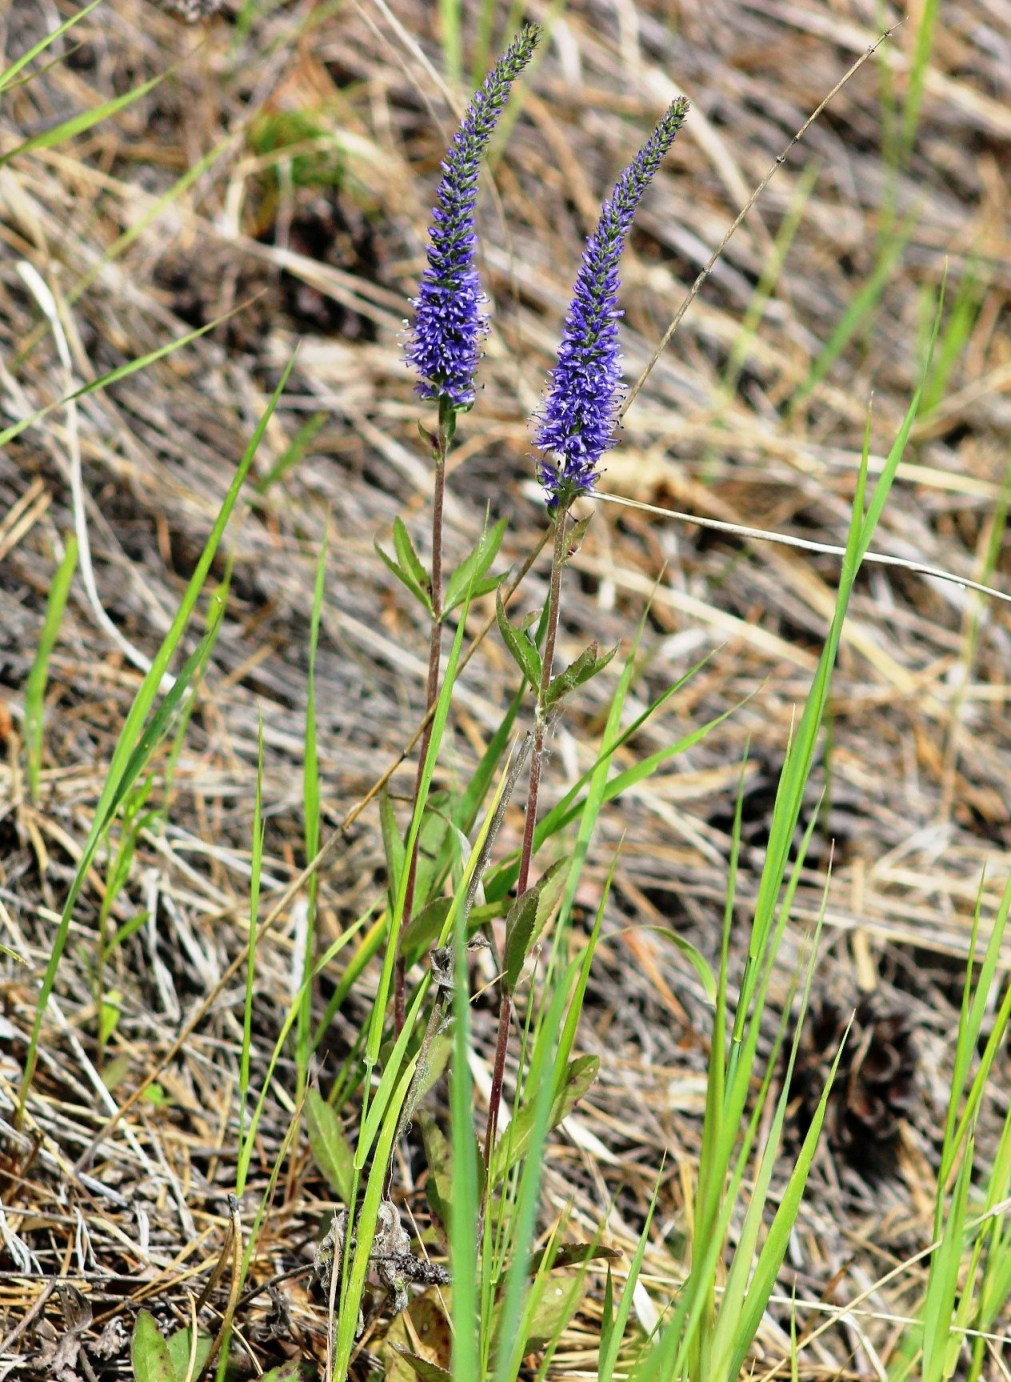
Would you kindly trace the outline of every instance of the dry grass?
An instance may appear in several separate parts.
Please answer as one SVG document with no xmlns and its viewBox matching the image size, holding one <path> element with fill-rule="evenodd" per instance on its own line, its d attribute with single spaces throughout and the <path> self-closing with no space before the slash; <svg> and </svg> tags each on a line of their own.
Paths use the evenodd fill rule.
<svg viewBox="0 0 1011 1382">
<path fill-rule="evenodd" d="M 25 431 L 0 457 L 0 734 L 0 938 L 27 961 L 5 963 L 0 1068 L 0 1375 L 45 1343 L 44 1318 L 68 1329 L 52 1283 L 72 1282 L 94 1314 L 79 1341 L 142 1300 L 182 1323 L 226 1246 L 242 989 L 229 968 L 244 947 L 258 715 L 264 730 L 268 908 L 301 868 L 300 780 L 310 593 L 319 540 L 329 533 L 328 596 L 317 673 L 325 807 L 341 823 L 414 733 L 423 696 L 425 636 L 371 549 L 394 519 L 424 515 L 430 484 L 397 337 L 420 263 L 430 190 L 452 117 L 419 56 L 441 63 L 429 5 L 337 7 L 284 4 L 242 37 L 231 14 L 192 30 L 139 0 L 106 0 L 62 48 L 65 59 L 4 99 L 1 146 L 166 72 L 147 97 L 69 145 L 20 157 L 0 171 L 0 397 L 5 423 L 243 303 L 212 335 Z M 919 376 L 924 316 L 939 286 L 974 310 L 942 400 L 919 426 L 875 547 L 982 580 L 1007 471 L 1011 392 L 1011 10 L 1006 0 L 943 5 L 909 162 L 888 161 L 884 89 L 906 93 L 917 27 L 913 15 L 857 74 L 790 157 L 730 245 L 628 415 L 602 489 L 672 509 L 841 543 L 871 396 L 873 453 L 886 452 Z M 707 1021 L 702 991 L 657 927 L 673 926 L 711 956 L 717 947 L 736 773 L 751 743 L 741 907 L 757 874 L 763 812 L 828 622 L 838 562 L 600 504 L 565 597 L 566 642 L 627 640 L 651 600 L 644 701 L 709 653 L 708 663 L 632 747 L 637 757 L 732 709 L 718 730 L 613 808 L 584 888 L 587 907 L 621 832 L 626 838 L 582 1047 L 602 1054 L 600 1079 L 555 1149 L 545 1177 L 547 1213 L 567 1205 L 590 1234 L 617 1190 L 607 1234 L 627 1247 L 667 1150 L 647 1285 L 671 1286 L 691 1212 L 683 1170 L 697 1156 Z M 992 916 L 1010 850 L 1007 609 L 949 584 L 879 566 L 859 583 L 834 685 L 826 820 L 798 898 L 791 944 L 799 962 L 834 841 L 821 986 L 844 1001 L 874 987 L 909 1011 L 919 1054 L 917 1095 L 889 1173 L 871 1182 L 828 1151 L 820 1156 L 783 1285 L 796 1288 L 800 1336 L 930 1240 L 929 1184 L 974 899 L 984 871 L 984 915 Z M 878 32 L 878 9 L 862 0 L 687 4 L 571 4 L 535 76 L 483 212 L 486 275 L 497 309 L 477 409 L 462 425 L 447 513 L 451 549 L 474 539 L 486 506 L 510 519 L 507 558 L 520 561 L 543 528 L 525 420 L 538 399 L 581 243 L 610 180 L 676 89 L 692 98 L 692 116 L 641 216 L 624 272 L 627 372 L 639 372 L 694 275 L 790 135 Z M 322 415 L 305 457 L 249 503 L 231 530 L 232 602 L 174 779 L 167 828 L 144 830 L 112 922 L 149 917 L 111 960 L 124 1011 L 103 1073 L 95 1068 L 94 935 L 105 878 L 97 872 L 75 918 L 23 1132 L 10 1125 L 21 1061 L 56 917 L 139 671 L 103 631 L 78 580 L 50 668 L 42 799 L 29 802 L 20 763 L 22 693 L 71 512 L 70 475 L 78 446 L 95 583 L 104 611 L 141 658 L 157 647 L 260 409 L 297 339 L 296 375 L 256 463 L 261 481 L 306 420 Z M 339 145 L 343 185 L 326 191 L 276 183 L 247 138 L 251 112 L 314 110 Z M 307 1261 L 329 1213 L 328 1192 L 301 1143 L 287 1157 L 253 1264 L 256 1280 Z M 917 1291 L 913 1267 L 804 1350 L 804 1377 L 869 1376 Z M 369 903 L 381 860 L 374 817 L 366 810 L 330 856 L 321 887 L 326 939 Z M 490 640 L 463 675 L 454 770 L 465 775 L 511 693 L 510 665 Z M 256 1035 L 262 1060 L 290 998 L 299 908 L 287 906 L 258 955 Z M 296 1281 L 289 1339 L 270 1338 L 262 1298 L 239 1313 L 240 1344 L 263 1365 L 296 1339 L 321 1350 L 321 1313 Z M 811 367 L 905 218 L 909 235 L 865 321 L 809 390 Z M 606 691 L 595 681 L 560 734 L 547 776 L 558 790 L 590 761 L 587 740 Z M 261 1193 L 292 1113 L 282 1067 L 244 1212 Z M 785 220 L 800 217 L 755 333 L 738 361 L 734 347 Z M 9 9 L 4 43 L 12 58 L 71 10 L 57 2 Z M 596 1376 L 591 1303 L 552 1365 L 552 1376 Z M 69 376 L 19 262 L 31 263 L 56 297 L 73 367 Z M 771 1369 L 789 1341 L 789 1301 L 770 1314 L 762 1342 Z M 345 1054 L 356 1030 L 353 1004 L 333 1024 L 333 1050 Z M 397 1184 L 421 1215 L 416 1163 L 403 1160 Z M 110 1118 L 148 1076 L 164 1094 Z M 993 584 L 1007 587 L 1011 550 L 999 529 Z M 523 609 L 541 604 L 540 568 L 519 594 Z M 217 145 L 220 153 L 181 191 L 176 182 Z M 97 1371 L 125 1370 L 115 1350 Z"/>
</svg>

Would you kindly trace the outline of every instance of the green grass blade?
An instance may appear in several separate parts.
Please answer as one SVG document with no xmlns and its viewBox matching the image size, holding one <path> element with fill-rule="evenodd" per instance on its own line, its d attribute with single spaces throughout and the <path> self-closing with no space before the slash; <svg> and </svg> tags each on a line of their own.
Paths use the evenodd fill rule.
<svg viewBox="0 0 1011 1382">
<path fill-rule="evenodd" d="M 24 690 L 24 732 L 30 797 L 35 802 L 39 800 L 42 753 L 43 712 L 49 661 L 57 640 L 78 557 L 77 539 L 71 535 L 67 540 L 65 551 L 54 576 L 47 601 L 46 612 L 36 652 Z"/>
<path fill-rule="evenodd" d="M 376 1146 L 359 1215 L 349 1271 L 345 1272 L 346 1290 L 342 1292 L 334 1350 L 333 1382 L 345 1382 L 354 1346 L 358 1311 L 368 1272 L 380 1206 L 383 1198 L 388 1169 L 399 1124 L 400 1111 L 408 1092 L 416 1064 L 416 1058 L 404 1065 L 388 1108 Z"/>
<path fill-rule="evenodd" d="M 306 716 L 303 767 L 304 852 L 307 863 L 314 859 L 319 850 L 320 834 L 320 793 L 316 709 L 316 662 L 325 585 L 325 568 L 327 548 L 325 529 L 317 561 L 310 624 L 308 659 Z M 305 1088 L 311 1051 L 312 1003 L 312 987 L 304 987 L 296 1030 L 296 1066 L 297 1090 L 300 1097 Z M 318 888 L 318 878 L 315 872 L 309 878 L 307 888 L 304 949 L 302 967 L 303 980 L 312 972 L 315 947 L 315 928 Z"/>
<path fill-rule="evenodd" d="M 916 33 L 916 43 L 910 70 L 905 104 L 903 109 L 902 132 L 903 151 L 908 158 L 916 139 L 926 82 L 939 10 L 939 0 L 924 0 Z"/>
<path fill-rule="evenodd" d="M 462 14 L 460 0 L 438 0 L 438 7 L 443 53 L 443 64 L 446 78 L 449 83 L 454 85 L 460 82 L 462 74 Z"/>
<path fill-rule="evenodd" d="M 609 1382 L 614 1375 L 621 1346 L 633 1304 L 635 1290 L 639 1280 L 661 1183 L 662 1168 L 648 1204 L 646 1218 L 631 1261 L 623 1290 L 616 1309 L 612 1316 L 610 1298 L 613 1292 L 613 1287 L 610 1266 L 608 1270 L 604 1306 L 604 1319 L 606 1328 L 602 1326 L 597 1375 L 599 1382 Z"/>
<path fill-rule="evenodd" d="M 451 1309 L 453 1328 L 453 1375 L 457 1382 L 480 1378 L 478 1337 L 479 1299 L 477 1275 L 480 1247 L 478 1231 L 481 1191 L 473 1106 L 473 1087 L 469 1064 L 470 1050 L 468 971 L 466 956 L 465 918 L 462 909 L 457 908 L 453 934 L 455 987 L 453 994 L 453 1053 L 450 1071 L 450 1103 L 453 1158 L 453 1193 L 450 1229 L 450 1260 L 452 1265 L 453 1287 Z"/>
<path fill-rule="evenodd" d="M 12 84 L 19 72 L 98 6 L 103 0 L 91 0 L 91 2 L 30 48 L 0 73 L 0 94 Z"/>
<path fill-rule="evenodd" d="M 60 918 L 40 990 L 19 1093 L 17 1117 L 20 1122 L 35 1071 L 44 1012 L 52 992 L 77 899 L 113 813 L 129 785 L 139 773 L 154 746 L 145 725 L 160 688 L 162 680 L 186 630 L 258 446 L 285 387 L 295 360 L 293 356 L 285 369 L 244 454 L 183 597 L 173 622 L 136 694 L 113 754 L 90 832 L 86 842 Z M 199 660 L 200 648 L 188 662 L 192 672 Z M 186 685 L 181 676 L 177 681 L 180 697 Z"/>
<path fill-rule="evenodd" d="M 249 924 L 246 963 L 242 1045 L 240 1059 L 239 1088 L 239 1148 L 236 1177 L 236 1197 L 240 1199 L 245 1189 L 245 1169 L 250 1163 L 251 1148 L 247 1148 L 248 1130 L 247 1126 L 252 1042 L 252 1025 L 255 975 L 255 941 L 259 917 L 259 905 L 265 832 L 262 813 L 264 753 L 263 723 L 261 714 L 258 718 L 258 755 L 253 817 L 250 871 Z"/>
<path fill-rule="evenodd" d="M 963 1237 L 973 1161 L 973 1140 L 969 1138 L 955 1184 L 950 1208 L 941 1241 L 931 1258 L 928 1288 L 922 1310 L 923 1332 L 923 1356 L 920 1376 L 923 1382 L 945 1382 L 952 1374 L 946 1366 L 951 1338 L 950 1330 L 959 1282 Z"/>
<path fill-rule="evenodd" d="M 807 378 L 791 400 L 790 411 L 795 412 L 821 382 L 855 336 L 879 308 L 881 296 L 887 284 L 894 276 L 895 267 L 920 219 L 921 209 L 917 206 L 894 230 L 888 244 L 884 247 L 866 284 L 853 297 L 818 357 L 809 370 Z"/>
<path fill-rule="evenodd" d="M 19 156 L 35 149 L 49 149 L 87 130 L 132 104 L 159 85 L 167 74 L 161 73 L 125 93 L 99 105 L 78 113 L 31 137 L 0 157 L 0 169 Z"/>
<path fill-rule="evenodd" d="M 506 1274 L 504 1298 L 499 1308 L 497 1320 L 498 1347 L 493 1382 L 513 1382 L 518 1375 L 526 1341 L 521 1325 L 528 1282 L 528 1263 L 536 1224 L 544 1148 L 555 1090 L 553 1080 L 545 1076 L 537 1080 L 531 1071 L 531 1081 L 535 1088 L 532 1125 L 515 1203 L 512 1212 L 515 1217 L 511 1227 L 512 1258 Z M 569 983 L 561 982 L 553 995 L 541 1035 L 545 1047 L 561 1030 L 570 987 Z"/>
<path fill-rule="evenodd" d="M 228 312 L 198 328 L 144 355 L 127 362 L 80 387 L 64 397 L 46 405 L 42 408 L 0 431 L 0 446 L 4 446 L 27 429 L 59 409 L 65 408 L 69 403 L 97 391 L 136 373 L 213 330 L 234 313 Z M 290 373 L 290 363 L 285 374 Z"/>
<path fill-rule="evenodd" d="M 448 717 L 463 641 L 470 601 L 465 601 L 461 609 L 443 680 L 432 721 L 430 739 L 404 851 L 404 858 L 411 857 L 420 829 L 438 754 Z M 376 1065 L 383 1032 L 406 897 L 408 871 L 404 869 L 398 886 L 396 904 L 390 913 L 387 946 L 376 999 L 373 1008 L 366 1053 L 366 1065 L 371 1071 Z"/>
</svg>

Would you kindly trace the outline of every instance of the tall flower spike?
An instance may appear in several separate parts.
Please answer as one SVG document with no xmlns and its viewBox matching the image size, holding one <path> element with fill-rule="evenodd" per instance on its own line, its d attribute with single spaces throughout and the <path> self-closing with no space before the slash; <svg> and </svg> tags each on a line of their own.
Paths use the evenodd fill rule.
<svg viewBox="0 0 1011 1382">
<path fill-rule="evenodd" d="M 550 372 L 546 397 L 536 417 L 535 442 L 549 455 L 539 462 L 539 477 L 550 508 L 565 507 L 579 494 L 594 489 L 600 457 L 613 445 L 621 375 L 617 320 L 623 315 L 617 304 L 619 262 L 637 206 L 686 117 L 689 103 L 682 97 L 673 102 L 631 164 L 621 174 L 602 209 L 596 230 L 587 238 L 554 369 Z"/>
<path fill-rule="evenodd" d="M 524 27 L 474 95 L 445 158 L 429 235 L 428 263 L 421 277 L 418 296 L 412 300 L 416 311 L 405 353 L 407 361 L 421 378 L 417 389 L 423 398 L 446 399 L 456 409 L 467 409 L 474 401 L 474 381 L 480 354 L 480 340 L 487 332 L 487 318 L 481 307 L 483 300 L 475 258 L 476 237 L 474 219 L 480 161 L 510 93 L 511 84 L 529 62 L 541 31 L 533 25 Z"/>
</svg>

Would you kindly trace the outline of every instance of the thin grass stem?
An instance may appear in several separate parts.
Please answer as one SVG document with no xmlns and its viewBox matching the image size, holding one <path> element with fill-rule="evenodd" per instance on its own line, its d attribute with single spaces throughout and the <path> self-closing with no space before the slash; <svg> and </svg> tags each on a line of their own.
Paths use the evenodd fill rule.
<svg viewBox="0 0 1011 1382">
<path fill-rule="evenodd" d="M 443 617 L 443 578 L 442 574 L 443 530 L 446 460 L 455 429 L 456 412 L 451 400 L 441 397 L 438 430 L 433 440 L 434 483 L 432 517 L 432 557 L 430 595 L 431 605 L 431 627 L 426 692 L 426 711 L 420 741 L 414 793 L 415 801 L 421 790 L 425 765 L 430 745 L 433 713 L 438 699 Z M 410 855 L 404 906 L 399 936 L 394 982 L 394 1011 L 395 1030 L 398 1035 L 403 1026 L 405 1010 L 405 963 L 401 948 L 404 933 L 412 917 L 417 878 L 419 834 Z"/>
</svg>

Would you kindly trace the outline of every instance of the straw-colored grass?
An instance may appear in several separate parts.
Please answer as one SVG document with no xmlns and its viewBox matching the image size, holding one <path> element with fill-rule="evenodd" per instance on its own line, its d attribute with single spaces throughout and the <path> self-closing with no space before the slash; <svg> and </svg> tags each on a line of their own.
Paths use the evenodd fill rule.
<svg viewBox="0 0 1011 1382">
<path fill-rule="evenodd" d="M 418 275 L 437 166 L 467 85 L 447 91 L 436 5 L 252 3 L 191 27 L 143 0 L 105 0 L 4 91 L 0 115 L 0 430 L 49 407 L 0 451 L 0 939 L 4 972 L 0 1046 L 0 1378 L 61 1336 L 77 1342 L 63 1379 L 127 1365 L 110 1323 L 146 1305 L 163 1325 L 184 1326 L 216 1270 L 200 1319 L 215 1335 L 233 1278 L 234 1222 L 247 1235 L 273 1170 L 279 1174 L 255 1240 L 251 1283 L 310 1265 L 333 1203 L 302 1132 L 287 1148 L 306 1047 L 280 1056 L 233 1222 L 253 821 L 261 745 L 264 839 L 250 1036 L 255 1089 L 302 980 L 303 749 L 316 561 L 327 543 L 314 672 L 321 834 L 333 841 L 318 878 L 317 940 L 322 952 L 385 886 L 378 810 L 358 805 L 416 735 L 424 703 L 427 629 L 373 549 L 401 516 L 422 543 L 432 482 L 399 338 Z M 735 795 L 746 751 L 737 911 L 754 902 L 773 789 L 831 621 L 840 557 L 706 529 L 706 518 L 844 547 L 869 408 L 873 480 L 919 384 L 939 289 L 945 293 L 935 381 L 872 545 L 876 551 L 1011 591 L 1005 515 L 1011 451 L 1011 13 L 1005 0 L 942 4 L 929 52 L 918 6 L 855 74 L 789 156 L 726 249 L 625 418 L 583 546 L 569 567 L 559 655 L 568 662 L 590 638 L 627 647 L 648 603 L 647 663 L 629 698 L 634 713 L 700 662 L 700 671 L 615 757 L 619 770 L 726 714 L 706 738 L 605 807 L 575 903 L 591 922 L 616 847 L 622 842 L 577 1044 L 600 1059 L 599 1075 L 544 1157 L 539 1226 L 631 1254 L 656 1196 L 633 1318 L 671 1294 L 692 1229 L 712 1009 L 697 973 L 667 931 L 718 963 Z M 933 1194 L 975 905 L 988 925 L 1000 904 L 1011 854 L 1008 606 L 951 582 L 869 563 L 854 589 L 807 807 L 825 793 L 772 988 L 766 1047 L 823 916 L 813 1001 L 850 1007 L 869 990 L 908 1019 L 917 1056 L 915 1091 L 884 1173 L 873 1178 L 826 1145 L 819 1150 L 779 1285 L 757 1336 L 752 1375 L 775 1377 L 797 1331 L 800 1378 L 876 1377 L 925 1287 L 923 1251 L 935 1238 Z M 496 191 L 482 201 L 482 270 L 496 309 L 475 412 L 461 419 L 446 501 L 447 549 L 459 558 L 491 515 L 510 519 L 502 555 L 519 566 L 544 531 L 526 420 L 539 400 L 583 238 L 610 183 L 674 93 L 688 94 L 693 114 L 646 201 L 622 269 L 627 377 L 640 373 L 694 277 L 794 131 L 894 16 L 859 0 L 698 3 L 528 5 L 529 17 L 554 25 L 494 162 Z M 298 355 L 210 574 L 231 590 L 176 757 L 160 756 L 121 859 L 99 854 L 74 909 L 20 1127 L 16 1116 L 42 975 L 125 715 L 178 607 L 235 472 L 297 343 Z M 514 667 L 492 631 L 462 671 L 440 774 L 465 782 L 514 693 Z M 291 1320 L 272 1323 L 267 1294 L 237 1302 L 234 1345 L 256 1367 L 326 1355 L 326 1310 L 300 1275 L 281 1287 Z M 548 759 L 546 805 L 591 767 L 611 688 L 599 677 L 572 698 Z M 39 770 L 26 770 L 33 729 L 31 674 L 61 560 L 74 532 L 87 539 L 46 665 Z M 605 1266 L 592 1264 L 581 1308 L 552 1357 L 550 1377 L 596 1377 Z M 58 0 L 9 6 L 0 23 L 7 65 L 74 12 Z M 374 974 L 337 1011 L 317 1052 L 325 1085 L 358 1039 Z M 68 407 L 61 398 L 220 317 L 213 330 Z M 494 1002 L 473 1009 L 475 1099 L 486 1099 L 494 1045 Z M 1004 1049 L 975 1136 L 985 1165 L 1006 1112 Z M 397 1196 L 426 1228 L 424 1157 L 396 1159 Z M 111 117 L 49 147 L 38 135 L 158 79 Z M 547 566 L 538 562 L 514 597 L 517 615 L 543 605 Z M 463 5 L 463 68 L 476 57 L 477 5 Z M 342 974 L 343 958 L 319 978 L 317 1021 Z M 493 630 L 491 601 L 475 602 L 467 633 Z M 414 762 L 392 776 L 395 803 L 410 797 Z M 728 969 L 738 984 L 745 952 L 732 928 Z M 504 820 L 502 847 L 518 843 L 517 807 Z M 362 1342 L 375 1350 L 389 1321 L 378 1321 Z"/>
</svg>

